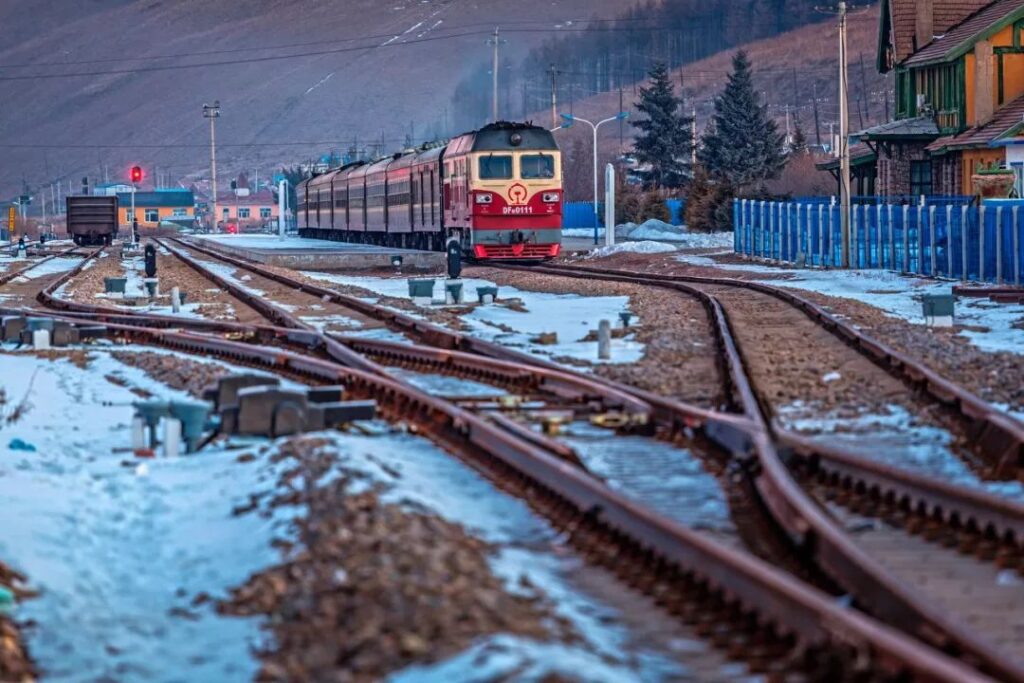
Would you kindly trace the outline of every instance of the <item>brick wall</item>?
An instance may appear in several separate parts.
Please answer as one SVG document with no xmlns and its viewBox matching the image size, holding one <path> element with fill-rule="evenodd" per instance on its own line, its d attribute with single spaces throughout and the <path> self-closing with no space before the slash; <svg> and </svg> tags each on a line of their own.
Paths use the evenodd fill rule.
<svg viewBox="0 0 1024 683">
<path fill-rule="evenodd" d="M 926 143 L 918 144 L 894 144 L 888 147 L 879 146 L 878 177 L 876 184 L 876 190 L 879 194 L 889 196 L 910 194 L 911 186 L 911 161 L 926 160 L 930 158 L 925 149 Z M 886 151 L 891 152 L 891 157 L 887 155 Z M 935 179 L 933 169 L 933 184 Z"/>
</svg>

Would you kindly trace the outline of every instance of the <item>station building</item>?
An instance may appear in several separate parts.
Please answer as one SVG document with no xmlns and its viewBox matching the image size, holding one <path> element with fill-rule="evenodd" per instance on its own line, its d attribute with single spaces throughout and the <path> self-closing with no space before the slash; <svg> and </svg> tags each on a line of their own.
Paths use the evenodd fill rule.
<svg viewBox="0 0 1024 683">
<path fill-rule="evenodd" d="M 879 72 L 895 74 L 896 112 L 895 120 L 851 135 L 851 157 L 854 194 L 888 196 L 975 195 L 974 180 L 979 168 L 1004 168 L 1017 170 L 1020 187 L 1022 167 L 1013 163 L 1019 155 L 1010 140 L 1019 139 L 1020 124 L 1024 118 L 1024 0 L 882 0 L 877 61 Z M 836 173 L 838 159 L 819 166 Z"/>
<path fill-rule="evenodd" d="M 180 189 L 158 189 L 152 191 L 136 192 L 134 198 L 135 213 L 134 217 L 138 222 L 140 229 L 148 228 L 155 229 L 163 223 L 172 223 L 187 227 L 195 223 L 195 198 L 192 190 Z M 132 224 L 132 193 L 118 193 L 120 225 L 129 228 Z"/>
</svg>

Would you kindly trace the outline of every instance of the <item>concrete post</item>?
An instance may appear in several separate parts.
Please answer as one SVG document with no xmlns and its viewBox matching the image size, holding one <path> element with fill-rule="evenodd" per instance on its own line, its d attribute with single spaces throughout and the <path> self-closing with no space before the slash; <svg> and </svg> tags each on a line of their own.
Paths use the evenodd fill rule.
<svg viewBox="0 0 1024 683">
<path fill-rule="evenodd" d="M 164 432 L 163 436 L 164 456 L 168 458 L 174 458 L 180 456 L 181 446 L 181 441 L 182 425 L 179 420 L 171 418 L 164 418 L 163 422 Z"/>
<path fill-rule="evenodd" d="M 611 360 L 611 323 L 607 320 L 601 320 L 598 329 L 598 358 L 601 360 Z"/>
<path fill-rule="evenodd" d="M 614 246 L 615 242 L 615 221 L 616 210 L 615 203 L 616 199 L 615 170 L 613 165 L 610 163 L 606 165 L 605 182 L 605 242 L 606 246 Z"/>
<path fill-rule="evenodd" d="M 903 219 L 902 242 L 903 253 L 902 264 L 902 272 L 906 273 L 910 271 L 909 262 L 909 235 L 910 213 L 910 205 L 903 205 Z"/>
<path fill-rule="evenodd" d="M 180 291 L 178 287 L 173 287 L 171 291 L 171 304 L 173 313 L 179 313 L 181 304 L 180 303 Z"/>
<path fill-rule="evenodd" d="M 894 227 L 895 209 L 894 205 L 890 204 L 888 206 L 888 231 L 889 255 L 888 268 L 895 270 L 896 268 L 896 256 L 895 233 Z"/>
<path fill-rule="evenodd" d="M 286 231 L 287 192 L 288 184 L 287 180 L 282 179 L 279 184 L 279 198 L 278 202 L 279 210 L 278 226 L 279 240 L 284 240 Z"/>
</svg>

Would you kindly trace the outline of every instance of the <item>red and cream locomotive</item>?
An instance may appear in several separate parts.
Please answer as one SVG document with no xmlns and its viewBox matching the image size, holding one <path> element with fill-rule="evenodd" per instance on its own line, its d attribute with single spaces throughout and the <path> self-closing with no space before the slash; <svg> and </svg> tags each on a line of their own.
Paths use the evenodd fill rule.
<svg viewBox="0 0 1024 683">
<path fill-rule="evenodd" d="M 425 147 L 369 163 L 350 164 L 306 180 L 297 186 L 299 234 L 304 237 L 435 251 L 456 251 L 478 260 L 546 260 L 560 254 L 563 195 L 560 152 L 550 131 L 530 124 L 499 122 L 460 136 L 443 146 Z"/>
</svg>

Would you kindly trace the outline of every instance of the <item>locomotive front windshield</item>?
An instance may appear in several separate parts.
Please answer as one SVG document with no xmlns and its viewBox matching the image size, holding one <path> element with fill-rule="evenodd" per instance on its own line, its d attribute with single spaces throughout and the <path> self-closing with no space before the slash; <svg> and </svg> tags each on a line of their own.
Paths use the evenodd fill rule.
<svg viewBox="0 0 1024 683">
<path fill-rule="evenodd" d="M 509 155 L 501 155 L 499 156 L 492 155 L 480 158 L 479 167 L 480 180 L 504 180 L 513 178 L 513 158 Z"/>
<path fill-rule="evenodd" d="M 522 179 L 551 179 L 555 177 L 555 162 L 554 157 L 550 155 L 539 154 L 537 155 L 525 155 L 521 157 L 520 162 Z"/>
</svg>

